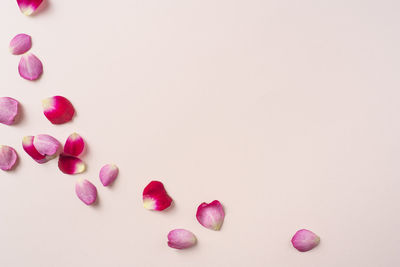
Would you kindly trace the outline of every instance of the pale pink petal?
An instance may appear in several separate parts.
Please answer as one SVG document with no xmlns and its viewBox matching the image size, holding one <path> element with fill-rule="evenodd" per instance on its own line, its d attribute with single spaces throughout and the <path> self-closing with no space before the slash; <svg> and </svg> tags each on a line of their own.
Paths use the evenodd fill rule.
<svg viewBox="0 0 400 267">
<path fill-rule="evenodd" d="M 29 51 L 32 45 L 31 36 L 30 36 L 26 34 L 17 34 L 11 41 L 9 47 L 10 52 L 15 55 L 19 55 L 23 54 L 28 51 Z"/>
<path fill-rule="evenodd" d="M 45 156 L 39 153 L 34 146 L 34 136 L 25 136 L 23 139 L 22 144 L 23 148 L 28 155 L 32 157 L 35 161 L 41 164 L 46 162 L 50 159 Z"/>
<path fill-rule="evenodd" d="M 17 0 L 18 5 L 20 9 L 23 14 L 28 16 L 34 13 L 41 4 L 44 1 L 42 0 Z"/>
<path fill-rule="evenodd" d="M 171 205 L 172 201 L 172 199 L 167 193 L 162 183 L 158 181 L 151 181 L 145 188 L 143 192 L 143 202 L 144 208 L 151 210 L 154 210 L 161 211 L 167 208 Z"/>
<path fill-rule="evenodd" d="M 43 67 L 42 63 L 34 54 L 30 53 L 22 55 L 19 64 L 18 68 L 20 76 L 23 78 L 31 81 L 36 80 L 42 75 L 43 71 Z"/>
<path fill-rule="evenodd" d="M 179 249 L 184 249 L 189 248 L 195 245 L 197 241 L 196 236 L 191 232 L 187 230 L 183 229 L 177 229 L 170 231 L 168 235 L 168 246 L 172 248 Z"/>
<path fill-rule="evenodd" d="M 305 252 L 310 250 L 317 246 L 320 242 L 320 238 L 314 233 L 310 231 L 305 229 L 300 229 L 302 230 L 297 231 L 294 236 L 293 236 L 291 241 L 293 245 L 297 250 L 301 252 Z"/>
<path fill-rule="evenodd" d="M 40 154 L 45 156 L 48 157 L 55 157 L 60 151 L 61 146 L 58 140 L 53 137 L 49 135 L 44 134 L 40 134 L 34 137 L 33 144 L 36 149 Z"/>
<path fill-rule="evenodd" d="M 71 103 L 68 99 L 62 96 L 52 96 L 54 97 L 47 98 L 42 101 L 42 105 L 44 110 L 44 114 L 49 121 L 54 124 L 62 124 L 67 122 L 71 120 L 74 115 L 75 111 L 74 108 Z"/>
<path fill-rule="evenodd" d="M 96 203 L 95 202 L 97 198 L 97 190 L 95 186 L 89 181 L 85 179 L 80 179 L 76 182 L 75 189 L 76 193 L 79 199 L 87 205 L 92 205 L 90 204 Z"/>
<path fill-rule="evenodd" d="M 119 170 L 117 166 L 114 164 L 107 164 L 101 168 L 99 176 L 102 184 L 105 186 L 107 186 L 114 182 L 115 179 L 117 178 Z"/>
<path fill-rule="evenodd" d="M 19 102 L 16 100 L 12 98 L 8 97 L 0 97 L 0 123 L 6 124 L 7 125 L 11 125 L 15 122 L 17 117 L 19 113 Z"/>
<path fill-rule="evenodd" d="M 15 165 L 17 161 L 18 157 L 18 156 L 15 150 L 11 147 L 3 145 L 0 145 L 0 169 L 7 171 L 11 170 Z"/>
<path fill-rule="evenodd" d="M 208 204 L 204 202 L 199 206 L 197 210 L 196 217 L 200 224 L 209 229 L 219 231 L 223 223 L 225 215 L 223 207 L 219 201 L 218 200 L 214 200 L 214 201 L 209 204 Z"/>
<path fill-rule="evenodd" d="M 59 168 L 63 173 L 72 175 L 73 174 L 78 174 L 84 172 L 86 168 L 85 163 L 77 157 L 66 155 L 61 154 L 59 157 L 58 166 Z"/>
<path fill-rule="evenodd" d="M 64 153 L 74 156 L 79 156 L 82 152 L 84 150 L 85 144 L 83 139 L 79 134 L 75 133 L 73 133 L 68 137 L 64 146 Z"/>
</svg>

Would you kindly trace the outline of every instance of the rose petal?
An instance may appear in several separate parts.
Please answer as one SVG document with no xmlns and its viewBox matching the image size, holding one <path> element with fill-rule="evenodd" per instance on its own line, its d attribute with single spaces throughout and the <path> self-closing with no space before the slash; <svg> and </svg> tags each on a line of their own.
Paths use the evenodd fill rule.
<svg viewBox="0 0 400 267">
<path fill-rule="evenodd" d="M 28 51 L 29 51 L 32 45 L 31 36 L 30 36 L 26 34 L 17 34 L 11 41 L 9 47 L 10 52 L 15 55 L 19 55 L 23 54 Z"/>
<path fill-rule="evenodd" d="M 35 12 L 39 6 L 40 6 L 43 1 L 44 0 L 17 0 L 18 5 L 20 9 L 23 14 L 28 16 Z"/>
<path fill-rule="evenodd" d="M 58 166 L 61 171 L 66 174 L 78 174 L 84 172 L 86 168 L 85 163 L 77 157 L 66 155 L 61 154 L 59 157 Z"/>
<path fill-rule="evenodd" d="M 163 210 L 167 208 L 171 205 L 172 201 L 172 199 L 167 193 L 162 183 L 158 181 L 151 181 L 145 188 L 143 192 L 143 204 L 146 209 L 159 211 Z"/>
<path fill-rule="evenodd" d="M 84 141 L 82 137 L 76 133 L 73 133 L 68 137 L 64 146 L 64 153 L 74 156 L 79 156 L 82 152 L 84 149 L 85 145 Z"/>
<path fill-rule="evenodd" d="M 60 144 L 58 140 L 53 137 L 49 135 L 44 134 L 40 134 L 34 137 L 33 144 L 36 149 L 40 154 L 45 156 L 49 158 L 54 158 L 60 150 L 61 145 Z"/>
<path fill-rule="evenodd" d="M 25 136 L 23 139 L 22 144 L 23 148 L 28 155 L 32 157 L 35 161 L 41 164 L 42 164 L 48 161 L 50 159 L 45 156 L 39 153 L 34 146 L 34 136 Z"/>
<path fill-rule="evenodd" d="M 196 236 L 191 232 L 187 230 L 183 229 L 177 229 L 170 231 L 168 235 L 168 246 L 172 248 L 179 249 L 185 249 L 191 247 L 195 245 L 197 241 Z"/>
<path fill-rule="evenodd" d="M 0 97 L 0 123 L 2 123 L 8 125 L 12 125 L 15 121 L 19 113 L 19 102 L 16 100 L 12 98 L 8 97 Z"/>
<path fill-rule="evenodd" d="M 209 229 L 219 231 L 223 223 L 225 215 L 224 210 L 221 204 L 218 200 L 214 200 L 214 201 L 209 204 L 208 204 L 204 202 L 199 206 L 197 210 L 196 217 L 200 224 Z"/>
<path fill-rule="evenodd" d="M 117 166 L 114 164 L 107 164 L 101 168 L 99 176 L 100 178 L 101 183 L 105 186 L 107 186 L 114 182 L 115 179 L 117 178 L 119 170 Z"/>
<path fill-rule="evenodd" d="M 297 231 L 293 237 L 292 237 L 291 241 L 293 245 L 297 250 L 301 252 L 305 252 L 310 250 L 317 246 L 320 242 L 320 238 L 314 233 L 310 231 L 305 229 L 300 229 L 302 230 Z"/>
<path fill-rule="evenodd" d="M 42 101 L 42 105 L 44 110 L 44 114 L 49 121 L 54 124 L 62 124 L 67 122 L 71 120 L 75 112 L 74 108 L 69 100 L 64 97 L 60 96 L 52 96 L 54 97 L 47 98 Z"/>
<path fill-rule="evenodd" d="M 16 163 L 18 156 L 15 150 L 11 147 L 3 145 L 0 145 L 0 169 L 5 170 L 3 171 L 8 171 L 12 169 Z"/>
<path fill-rule="evenodd" d="M 30 53 L 22 55 L 19 64 L 18 68 L 20 76 L 23 78 L 31 81 L 36 80 L 42 75 L 43 71 L 43 67 L 42 63 L 34 54 Z"/>
<path fill-rule="evenodd" d="M 95 186 L 89 181 L 85 179 L 80 179 L 76 182 L 75 189 L 76 193 L 79 199 L 87 205 L 91 205 L 92 204 L 96 201 L 97 197 L 97 190 Z"/>
</svg>

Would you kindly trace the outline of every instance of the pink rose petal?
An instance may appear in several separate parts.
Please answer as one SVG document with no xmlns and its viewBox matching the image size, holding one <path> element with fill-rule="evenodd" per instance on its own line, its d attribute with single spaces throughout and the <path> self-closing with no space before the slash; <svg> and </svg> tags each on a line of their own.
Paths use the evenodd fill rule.
<svg viewBox="0 0 400 267">
<path fill-rule="evenodd" d="M 105 186 L 107 186 L 114 182 L 115 179 L 117 178 L 119 170 L 117 166 L 114 164 L 107 164 L 101 168 L 99 176 L 100 178 L 101 183 Z"/>
<path fill-rule="evenodd" d="M 195 245 L 197 241 L 195 235 L 191 232 L 187 230 L 183 229 L 177 229 L 170 231 L 168 235 L 168 246 L 172 248 L 179 249 L 184 249 L 189 248 Z"/>
<path fill-rule="evenodd" d="M 33 144 L 36 149 L 40 154 L 49 158 L 54 158 L 60 151 L 61 146 L 58 140 L 53 137 L 49 135 L 44 134 L 40 134 L 34 137 Z"/>
<path fill-rule="evenodd" d="M 62 124 L 67 122 L 71 120 L 74 115 L 75 111 L 74 108 L 69 100 L 64 97 L 60 96 L 52 96 L 54 97 L 47 98 L 42 101 L 42 105 L 44 110 L 44 114 L 49 121 L 54 124 Z"/>
<path fill-rule="evenodd" d="M 214 200 L 214 201 L 209 204 L 208 204 L 204 202 L 199 206 L 197 210 L 196 217 L 200 224 L 209 229 L 219 231 L 223 223 L 225 215 L 224 210 L 221 204 L 218 200 Z"/>
<path fill-rule="evenodd" d="M 90 204 L 96 203 L 95 202 L 97 198 L 97 190 L 95 186 L 89 181 L 85 179 L 80 179 L 76 182 L 75 189 L 76 193 L 79 199 L 87 205 L 92 205 Z"/>
<path fill-rule="evenodd" d="M 17 161 L 18 157 L 18 156 L 15 150 L 11 147 L 3 145 L 0 145 L 0 169 L 7 171 L 11 170 L 15 165 Z"/>
<path fill-rule="evenodd" d="M 293 236 L 291 241 L 293 245 L 297 250 L 301 252 L 305 252 L 310 250 L 317 246 L 320 242 L 320 238 L 314 233 L 310 231 L 305 229 L 300 229 L 302 230 L 297 231 L 294 236 Z"/>
<path fill-rule="evenodd" d="M 41 4 L 44 1 L 42 0 L 17 0 L 18 5 L 20 9 L 23 14 L 28 16 L 34 13 Z"/>
<path fill-rule="evenodd" d="M 36 80 L 42 75 L 43 71 L 43 67 L 42 63 L 34 54 L 30 53 L 22 55 L 19 64 L 18 68 L 20 76 L 23 78 L 31 81 Z"/>
<path fill-rule="evenodd" d="M 72 175 L 73 174 L 78 174 L 84 172 L 86 168 L 85 164 L 83 161 L 76 157 L 62 154 L 59 157 L 58 166 L 59 168 L 63 173 Z"/>
<path fill-rule="evenodd" d="M 8 125 L 12 125 L 15 121 L 19 113 L 19 102 L 16 100 L 12 98 L 8 97 L 0 97 L 0 123 L 2 123 Z"/>
<path fill-rule="evenodd" d="M 26 34 L 17 34 L 11 41 L 9 47 L 10 52 L 15 55 L 19 55 L 23 54 L 28 51 L 29 51 L 32 45 L 31 36 L 30 36 Z"/>
<path fill-rule="evenodd" d="M 22 144 L 23 148 L 28 155 L 32 157 L 35 161 L 41 164 L 42 164 L 48 161 L 50 159 L 45 156 L 39 153 L 34 146 L 34 136 L 27 136 L 23 138 Z"/>
<path fill-rule="evenodd" d="M 144 208 L 151 210 L 154 210 L 161 211 L 167 208 L 171 205 L 172 201 L 172 199 L 167 193 L 162 183 L 158 181 L 151 181 L 145 188 L 143 192 L 143 202 Z"/>
<path fill-rule="evenodd" d="M 68 137 L 64 146 L 64 153 L 74 156 L 79 156 L 82 152 L 84 150 L 85 144 L 83 139 L 79 134 L 75 133 L 73 133 Z"/>
</svg>

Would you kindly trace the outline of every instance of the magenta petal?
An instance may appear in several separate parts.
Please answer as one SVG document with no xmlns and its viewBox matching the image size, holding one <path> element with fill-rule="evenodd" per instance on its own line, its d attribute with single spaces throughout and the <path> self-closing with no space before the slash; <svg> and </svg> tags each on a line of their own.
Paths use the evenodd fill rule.
<svg viewBox="0 0 400 267">
<path fill-rule="evenodd" d="M 172 201 L 172 199 L 167 193 L 162 183 L 158 181 L 151 181 L 145 188 L 143 192 L 143 202 L 144 208 L 151 210 L 154 210 L 161 211 L 167 208 L 171 205 Z"/>
<path fill-rule="evenodd" d="M 73 174 L 78 174 L 84 172 L 86 168 L 85 164 L 83 161 L 76 157 L 61 154 L 59 157 L 58 166 L 59 168 L 63 173 L 72 175 Z"/>
<path fill-rule="evenodd" d="M 0 145 L 0 169 L 5 170 L 3 171 L 8 171 L 12 169 L 16 163 L 18 158 L 18 156 L 15 150 L 11 147 L 3 145 Z"/>
<path fill-rule="evenodd" d="M 79 156 L 82 152 L 84 149 L 85 145 L 84 141 L 82 137 L 76 133 L 73 133 L 68 137 L 64 146 L 64 153 L 74 156 Z"/>
<path fill-rule="evenodd" d="M 35 12 L 39 6 L 40 6 L 43 1 L 44 0 L 17 0 L 18 5 L 20 9 L 23 14 L 28 16 Z"/>
<path fill-rule="evenodd" d="M 79 199 L 87 205 L 91 205 L 92 204 L 96 201 L 97 197 L 97 190 L 95 186 L 89 181 L 85 179 L 80 179 L 76 182 L 75 189 L 76 193 Z"/>
<path fill-rule="evenodd" d="M 44 134 L 40 134 L 34 137 L 33 144 L 37 151 L 42 155 L 50 157 L 55 157 L 60 150 L 61 145 L 60 144 L 58 140 L 53 137 L 49 135 Z"/>
<path fill-rule="evenodd" d="M 214 200 L 214 201 L 209 204 L 208 204 L 204 202 L 199 206 L 197 210 L 196 217 L 200 224 L 209 229 L 219 231 L 223 223 L 225 215 L 224 210 L 221 204 L 218 200 Z"/>
<path fill-rule="evenodd" d="M 30 36 L 26 34 L 17 34 L 11 41 L 9 47 L 10 52 L 15 55 L 19 55 L 23 54 L 28 51 L 29 51 L 32 45 L 31 36 Z"/>
<path fill-rule="evenodd" d="M 196 244 L 197 240 L 194 234 L 191 232 L 187 230 L 183 229 L 177 229 L 170 231 L 168 235 L 168 246 L 172 248 L 179 249 L 185 249 L 193 246 Z"/>
<path fill-rule="evenodd" d="M 70 121 L 75 113 L 75 110 L 70 101 L 66 98 L 62 96 L 54 96 L 45 99 L 42 101 L 43 111 L 44 109 L 44 114 L 49 121 L 53 124 L 62 124 L 67 122 Z"/>
<path fill-rule="evenodd" d="M 8 97 L 0 97 L 0 123 L 2 123 L 8 125 L 12 125 L 15 121 L 19 113 L 19 102 L 16 100 L 12 98 Z"/>
<path fill-rule="evenodd" d="M 102 184 L 105 186 L 107 186 L 114 182 L 115 179 L 117 178 L 119 170 L 117 166 L 114 164 L 107 164 L 101 168 L 99 176 Z"/>
<path fill-rule="evenodd" d="M 302 230 L 297 231 L 294 236 L 293 236 L 291 241 L 293 245 L 297 250 L 301 252 L 305 252 L 310 250 L 317 246 L 320 242 L 320 238 L 314 233 L 310 231 L 305 229 L 300 229 Z"/>
<path fill-rule="evenodd" d="M 19 64 L 18 68 L 20 76 L 25 79 L 33 81 L 33 80 L 37 80 L 41 75 L 43 72 L 43 67 L 42 63 L 34 54 L 31 53 L 22 55 Z"/>
<path fill-rule="evenodd" d="M 35 161 L 41 164 L 46 162 L 50 159 L 45 156 L 39 153 L 34 146 L 34 136 L 27 136 L 23 138 L 22 144 L 23 148 L 28 155 L 32 157 Z"/>
</svg>

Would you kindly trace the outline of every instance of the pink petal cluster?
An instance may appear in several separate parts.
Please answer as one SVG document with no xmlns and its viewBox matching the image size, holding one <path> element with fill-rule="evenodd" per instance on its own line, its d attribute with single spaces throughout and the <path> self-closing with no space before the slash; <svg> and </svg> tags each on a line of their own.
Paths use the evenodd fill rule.
<svg viewBox="0 0 400 267">
<path fill-rule="evenodd" d="M 117 178 L 119 170 L 118 167 L 114 164 L 108 164 L 104 166 L 103 166 L 100 171 L 99 176 L 101 182 L 104 186 L 108 186 L 113 183 L 116 178 Z"/>
<path fill-rule="evenodd" d="M 41 164 L 46 162 L 56 157 L 60 150 L 61 146 L 57 139 L 51 136 L 42 134 L 35 136 L 27 136 L 23 138 L 22 144 L 23 148 L 28 155 L 32 157 L 35 161 Z"/>
<path fill-rule="evenodd" d="M 30 49 L 32 46 L 31 36 L 30 36 L 26 34 L 17 34 L 10 42 L 9 49 L 12 54 L 15 55 L 20 55 L 25 53 L 30 50 Z"/>
<path fill-rule="evenodd" d="M 209 229 L 217 231 L 220 230 L 221 227 L 223 223 L 225 215 L 223 207 L 221 204 L 218 200 L 215 200 L 208 204 L 204 202 L 200 204 L 197 210 L 196 217 L 200 224 Z"/>
<path fill-rule="evenodd" d="M 163 184 L 159 181 L 151 181 L 145 188 L 143 192 L 143 202 L 144 208 L 151 210 L 161 211 L 169 207 L 170 207 L 171 203 L 172 203 L 172 199 L 167 193 L 165 189 Z"/>
<path fill-rule="evenodd" d="M 294 236 L 293 236 L 291 241 L 293 246 L 299 251 L 301 252 L 305 252 L 310 250 L 317 246 L 320 242 L 320 238 L 314 233 L 310 231 L 305 229 L 300 229 L 302 230 L 297 231 Z"/>
<path fill-rule="evenodd" d="M 66 98 L 62 96 L 54 96 L 45 99 L 42 101 L 43 111 L 44 109 L 44 114 L 49 121 L 53 124 L 62 124 L 67 122 L 71 120 L 75 114 L 75 110 L 70 101 Z"/>
<path fill-rule="evenodd" d="M 21 77 L 27 80 L 33 81 L 39 79 L 43 72 L 43 67 L 42 63 L 34 54 L 30 53 L 22 55 L 18 66 L 18 70 Z"/>
<path fill-rule="evenodd" d="M 97 196 L 97 190 L 95 186 L 89 181 L 85 179 L 80 179 L 76 182 L 75 189 L 76 195 L 77 195 L 79 199 L 87 205 L 91 205 L 96 202 Z"/>
<path fill-rule="evenodd" d="M 0 169 L 6 171 L 8 171 L 12 169 L 15 165 L 17 161 L 18 157 L 18 156 L 15 150 L 11 147 L 3 145 L 0 145 Z"/>
<path fill-rule="evenodd" d="M 19 114 L 19 102 L 16 100 L 12 98 L 8 97 L 0 97 L 0 123 L 7 124 L 5 125 L 10 125 L 14 124 Z"/>
<path fill-rule="evenodd" d="M 176 229 L 171 231 L 170 231 L 168 235 L 168 246 L 172 248 L 179 249 L 184 249 L 189 248 L 193 246 L 197 243 L 197 239 L 195 235 L 191 232 L 187 230 L 183 229 Z"/>
<path fill-rule="evenodd" d="M 41 4 L 42 4 L 43 0 L 17 0 L 17 3 L 20 9 L 23 14 L 28 16 L 33 14 Z"/>
</svg>

